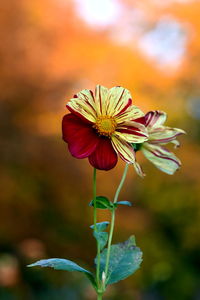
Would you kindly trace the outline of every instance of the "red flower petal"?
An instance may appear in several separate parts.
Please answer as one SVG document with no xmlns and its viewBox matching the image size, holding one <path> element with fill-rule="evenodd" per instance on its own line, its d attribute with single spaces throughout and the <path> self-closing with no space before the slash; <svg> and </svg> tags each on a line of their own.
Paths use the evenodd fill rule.
<svg viewBox="0 0 200 300">
<path fill-rule="evenodd" d="M 89 156 L 96 148 L 100 140 L 100 139 L 90 124 L 87 124 L 81 120 L 81 119 L 76 116 L 72 114 L 69 114 L 64 116 L 62 124 L 63 140 L 68 143 L 69 150 L 72 155 L 73 156 L 77 158 L 84 158 Z"/>
<path fill-rule="evenodd" d="M 95 151 L 89 156 L 89 161 L 91 165 L 97 169 L 103 170 L 107 170 L 106 171 L 111 169 L 114 168 L 117 163 L 118 158 L 116 153 L 112 146 L 110 139 L 102 137 L 100 137 L 100 142 L 97 147 Z"/>
<path fill-rule="evenodd" d="M 143 116 L 139 118 L 132 120 L 135 122 L 142 123 L 140 124 L 146 125 L 146 121 L 145 116 Z"/>
</svg>

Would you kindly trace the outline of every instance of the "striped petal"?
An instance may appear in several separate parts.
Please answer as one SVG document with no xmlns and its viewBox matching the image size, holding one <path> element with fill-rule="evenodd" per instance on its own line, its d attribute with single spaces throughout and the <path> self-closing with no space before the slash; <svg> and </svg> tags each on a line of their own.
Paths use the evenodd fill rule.
<svg viewBox="0 0 200 300">
<path fill-rule="evenodd" d="M 141 178 L 144 178 L 146 175 L 143 171 L 141 167 L 137 161 L 135 161 L 135 163 L 133 165 L 136 172 Z"/>
<path fill-rule="evenodd" d="M 80 92 L 73 98 L 67 103 L 67 108 L 73 113 L 80 117 L 89 121 L 93 123 L 95 123 L 97 115 L 96 112 L 96 106 L 95 101 L 93 96 L 92 91 L 88 90 L 85 89 Z"/>
<path fill-rule="evenodd" d="M 153 127 L 155 128 L 160 126 L 163 125 L 166 120 L 167 116 L 165 112 L 160 111 L 156 110 L 157 111 L 152 111 L 148 112 L 145 116 L 146 122 L 146 126 L 150 128 Z"/>
<path fill-rule="evenodd" d="M 95 91 L 96 108 L 97 114 L 98 116 L 102 115 L 105 116 L 107 112 L 106 113 L 107 103 L 107 97 L 109 89 L 103 86 L 99 85 L 97 85 Z"/>
<path fill-rule="evenodd" d="M 132 105 L 126 109 L 126 111 L 119 115 L 115 117 L 117 124 L 120 124 L 124 122 L 133 121 L 140 118 L 144 116 L 144 113 L 137 107 L 133 105 Z"/>
<path fill-rule="evenodd" d="M 115 150 L 124 161 L 128 163 L 135 163 L 135 153 L 132 146 L 124 140 L 117 136 L 113 135 L 111 138 L 111 141 L 113 146 Z"/>
<path fill-rule="evenodd" d="M 166 173 L 170 175 L 173 175 L 175 171 L 179 169 L 181 165 L 181 163 L 179 159 L 171 152 L 169 151 L 165 148 L 161 146 L 157 145 L 153 145 L 148 143 L 144 143 L 141 149 L 146 158 L 154 164 L 157 168 Z"/>
<path fill-rule="evenodd" d="M 126 89 L 121 87 L 114 87 L 110 89 L 109 89 L 107 97 L 107 114 L 111 116 L 115 116 L 119 115 L 125 111 L 131 104 L 132 103 L 131 96 L 130 92 Z"/>
<path fill-rule="evenodd" d="M 87 157 L 92 153 L 93 153 L 99 143 L 100 139 L 99 137 L 94 131 L 90 124 L 88 124 L 84 122 L 78 117 L 73 114 L 68 114 L 63 117 L 62 125 L 63 139 L 64 141 L 68 143 L 68 147 L 70 152 L 74 157 L 79 158 L 83 158 Z"/>
<path fill-rule="evenodd" d="M 113 148 L 111 143 L 110 139 L 102 137 L 101 139 L 99 136 L 100 141 L 96 149 L 89 157 L 89 161 L 92 166 L 100 170 L 106 170 L 106 171 L 111 169 L 114 168 L 117 163 L 118 157 L 117 159 L 117 154 Z"/>
<path fill-rule="evenodd" d="M 171 142 L 177 138 L 180 135 L 185 133 L 185 131 L 177 128 L 174 128 L 162 126 L 162 127 L 156 129 L 158 130 L 150 130 L 149 135 L 149 142 L 151 142 L 153 144 L 165 144 Z"/>
<path fill-rule="evenodd" d="M 117 128 L 114 134 L 120 137 L 130 143 L 142 143 L 148 139 L 148 134 L 145 126 L 140 123 L 139 123 L 132 121 L 133 122 L 128 121 L 130 122 L 125 122 L 117 126 Z"/>
</svg>

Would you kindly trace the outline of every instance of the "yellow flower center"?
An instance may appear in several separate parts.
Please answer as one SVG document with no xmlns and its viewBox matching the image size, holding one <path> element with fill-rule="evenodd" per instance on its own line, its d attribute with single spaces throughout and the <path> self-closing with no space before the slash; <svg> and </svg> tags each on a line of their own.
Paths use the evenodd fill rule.
<svg viewBox="0 0 200 300">
<path fill-rule="evenodd" d="M 93 126 L 98 132 L 101 135 L 108 136 L 108 137 L 112 135 L 115 131 L 117 124 L 114 118 L 109 116 L 99 116 L 96 121 L 96 122 Z"/>
</svg>

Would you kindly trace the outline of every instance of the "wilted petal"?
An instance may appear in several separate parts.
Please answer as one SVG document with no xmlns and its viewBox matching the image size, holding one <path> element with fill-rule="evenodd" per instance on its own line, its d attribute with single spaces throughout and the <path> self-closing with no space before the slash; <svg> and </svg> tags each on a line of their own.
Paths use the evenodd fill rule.
<svg viewBox="0 0 200 300">
<path fill-rule="evenodd" d="M 166 120 L 167 116 L 165 112 L 160 111 L 156 110 L 157 111 L 152 111 L 148 112 L 145 116 L 146 122 L 146 126 L 150 128 L 153 127 L 155 128 L 161 126 Z"/>
<path fill-rule="evenodd" d="M 145 142 L 141 149 L 146 158 L 154 164 L 157 168 L 166 173 L 170 175 L 173 175 L 176 170 L 180 168 L 181 164 L 180 160 L 171 152 L 169 151 L 165 148 L 161 146 L 157 145 L 150 144 Z"/>
<path fill-rule="evenodd" d="M 84 158 L 89 156 L 96 148 L 99 142 L 100 138 L 96 134 L 90 124 L 85 123 L 81 119 L 76 116 L 72 114 L 69 114 L 64 116 L 62 123 L 63 140 L 68 143 L 69 150 L 72 155 L 73 156 L 77 158 Z"/>
<path fill-rule="evenodd" d="M 89 157 L 89 161 L 91 165 L 95 168 L 102 170 L 106 170 L 106 171 L 111 169 L 114 168 L 118 160 L 117 155 L 112 146 L 110 139 L 102 137 L 102 139 L 100 136 L 100 141 L 96 149 Z"/>
<path fill-rule="evenodd" d="M 115 150 L 124 161 L 128 163 L 134 163 L 135 161 L 135 153 L 132 146 L 124 140 L 117 136 L 113 135 L 111 139 L 112 143 L 113 146 Z"/>
<path fill-rule="evenodd" d="M 165 144 L 170 142 L 174 140 L 180 135 L 185 133 L 185 131 L 181 129 L 168 127 L 163 126 L 154 130 L 153 129 L 149 131 L 149 142 L 153 143 L 154 144 Z"/>
<path fill-rule="evenodd" d="M 143 171 L 141 167 L 137 161 L 135 161 L 135 163 L 133 165 L 137 174 L 142 178 L 144 178 L 146 175 Z"/>
<path fill-rule="evenodd" d="M 180 142 L 177 140 L 172 140 L 171 143 L 174 144 L 174 148 L 178 148 L 180 146 Z"/>
</svg>

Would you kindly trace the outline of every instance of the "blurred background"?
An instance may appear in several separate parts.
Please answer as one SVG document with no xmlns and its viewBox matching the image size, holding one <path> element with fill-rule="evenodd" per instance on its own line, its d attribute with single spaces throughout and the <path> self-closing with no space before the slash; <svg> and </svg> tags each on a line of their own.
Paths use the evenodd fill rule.
<svg viewBox="0 0 200 300">
<path fill-rule="evenodd" d="M 183 146 L 175 152 L 184 165 L 173 177 L 162 173 L 141 156 L 139 159 L 147 175 L 144 180 L 140 179 L 131 167 L 124 188 L 119 199 L 133 202 L 133 208 L 120 207 L 117 211 L 117 218 L 114 242 L 122 242 L 133 234 L 144 253 L 144 259 L 141 269 L 128 279 L 109 288 L 105 297 L 108 300 L 169 300 L 174 299 L 181 300 L 200 299 L 200 278 L 198 268 L 200 264 L 200 176 L 199 171 L 200 125 L 200 0 L 72 0 L 11 0 L 2 2 L 0 13 L 0 130 L 1 134 L 0 147 L 0 300 L 20 300 L 95 299 L 94 293 L 87 280 L 82 274 L 56 271 L 48 269 L 26 268 L 26 264 L 42 258 L 61 257 L 70 259 L 93 271 L 93 258 L 96 252 L 96 245 L 89 227 L 92 223 L 92 208 L 88 206 L 92 196 L 92 169 L 87 160 L 77 160 L 69 155 L 66 144 L 61 140 L 61 120 L 66 111 L 65 104 L 77 92 L 84 88 L 93 89 L 97 83 L 109 87 L 121 85 L 129 89 L 133 96 L 134 104 L 140 106 L 143 111 L 158 109 L 166 111 L 169 116 L 167 125 L 187 130 L 187 135 L 180 138 Z M 119 161 L 117 167 L 110 172 L 98 171 L 98 193 L 112 198 L 119 181 L 125 163 Z M 100 210 L 99 221 L 109 220 L 109 215 Z"/>
</svg>

